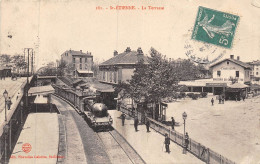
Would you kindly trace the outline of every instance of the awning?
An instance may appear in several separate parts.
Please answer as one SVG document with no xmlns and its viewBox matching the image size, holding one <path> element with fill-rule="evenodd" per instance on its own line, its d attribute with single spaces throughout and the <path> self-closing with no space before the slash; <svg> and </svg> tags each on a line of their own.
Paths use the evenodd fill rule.
<svg viewBox="0 0 260 164">
<path fill-rule="evenodd" d="M 93 74 L 93 71 L 83 70 L 77 70 L 78 73 L 83 74 Z"/>
<path fill-rule="evenodd" d="M 28 92 L 29 97 L 30 96 L 33 96 L 41 94 L 50 94 L 55 92 L 54 88 L 50 85 L 47 86 L 32 87 L 31 87 Z"/>
<path fill-rule="evenodd" d="M 233 84 L 228 84 L 228 88 L 235 88 L 240 89 L 249 87 L 250 86 L 240 83 L 237 83 Z"/>
</svg>

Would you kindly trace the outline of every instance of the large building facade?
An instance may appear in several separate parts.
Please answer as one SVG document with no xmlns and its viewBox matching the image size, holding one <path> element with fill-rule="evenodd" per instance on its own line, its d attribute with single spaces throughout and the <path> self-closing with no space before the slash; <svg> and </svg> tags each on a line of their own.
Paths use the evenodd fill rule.
<svg viewBox="0 0 260 164">
<path fill-rule="evenodd" d="M 93 65 L 93 57 L 91 54 L 91 52 L 87 52 L 85 53 L 81 51 L 83 50 L 78 51 L 70 50 L 66 50 L 61 56 L 61 60 L 65 61 L 68 64 L 72 66 L 73 70 L 71 74 L 72 75 L 75 77 L 93 77 L 92 67 Z"/>
<path fill-rule="evenodd" d="M 241 61 L 239 57 L 236 58 L 238 59 L 234 59 L 234 55 L 230 55 L 230 58 L 225 59 L 210 66 L 211 70 L 212 70 L 213 80 L 216 81 L 230 81 L 235 80 L 239 83 L 248 83 L 250 82 L 251 66 L 248 64 Z"/>
<path fill-rule="evenodd" d="M 138 61 L 143 60 L 145 64 L 146 62 L 147 64 L 147 56 L 144 56 L 143 52 L 141 48 L 138 48 L 137 51 L 132 51 L 128 46 L 127 49 L 122 53 L 118 54 L 118 52 L 114 50 L 114 56 L 108 60 L 104 62 L 99 65 L 99 74 L 98 78 L 100 82 L 112 84 L 117 84 L 121 82 L 126 82 L 126 81 L 131 79 L 132 75 L 134 74 L 134 70 Z"/>
<path fill-rule="evenodd" d="M 241 61 L 239 57 L 236 58 L 238 59 L 234 59 L 234 55 L 231 55 L 230 58 L 225 59 L 211 65 L 210 68 L 213 77 L 210 79 L 204 79 L 192 81 L 182 81 L 178 84 L 182 85 L 186 85 L 189 89 L 190 92 L 207 92 L 212 93 L 215 95 L 223 95 L 227 99 L 235 99 L 236 97 L 241 100 L 241 97 L 247 96 L 247 94 L 249 87 L 250 82 L 251 66 L 248 64 Z"/>
<path fill-rule="evenodd" d="M 260 76 L 260 61 L 258 60 L 256 61 L 254 61 L 247 64 L 251 65 L 252 69 L 251 74 L 252 78 L 258 78 L 259 80 Z"/>
</svg>

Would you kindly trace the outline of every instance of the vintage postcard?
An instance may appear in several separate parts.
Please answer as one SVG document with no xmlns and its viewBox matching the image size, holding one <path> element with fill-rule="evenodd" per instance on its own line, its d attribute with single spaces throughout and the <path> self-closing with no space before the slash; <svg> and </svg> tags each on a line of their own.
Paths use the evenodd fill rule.
<svg viewBox="0 0 260 164">
<path fill-rule="evenodd" d="M 197 164 L 201 163 L 214 164 L 260 164 L 260 0 L 218 0 L 213 1 L 197 0 L 0 0 L 0 163 L 21 164 L 69 164 L 73 163 L 104 164 L 141 163 L 154 164 Z"/>
</svg>

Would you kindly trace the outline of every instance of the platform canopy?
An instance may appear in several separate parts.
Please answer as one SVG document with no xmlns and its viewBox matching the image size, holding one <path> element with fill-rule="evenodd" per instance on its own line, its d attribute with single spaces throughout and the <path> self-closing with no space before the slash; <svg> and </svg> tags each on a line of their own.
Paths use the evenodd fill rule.
<svg viewBox="0 0 260 164">
<path fill-rule="evenodd" d="M 240 89 L 249 87 L 250 86 L 240 83 L 236 83 L 234 84 L 230 84 L 229 83 L 228 88 L 236 88 Z"/>
<path fill-rule="evenodd" d="M 33 96 L 41 94 L 43 95 L 50 94 L 55 92 L 55 89 L 50 85 L 45 86 L 33 87 L 32 87 L 29 89 L 28 94 L 29 96 Z"/>
</svg>

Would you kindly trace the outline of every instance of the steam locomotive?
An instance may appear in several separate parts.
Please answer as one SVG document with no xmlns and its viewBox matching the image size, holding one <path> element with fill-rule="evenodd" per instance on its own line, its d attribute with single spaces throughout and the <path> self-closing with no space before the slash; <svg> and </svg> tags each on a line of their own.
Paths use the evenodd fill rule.
<svg viewBox="0 0 260 164">
<path fill-rule="evenodd" d="M 67 100 L 75 106 L 79 112 L 94 130 L 102 129 L 110 129 L 113 122 L 113 118 L 109 115 L 108 110 L 108 108 L 103 102 L 101 97 L 97 95 L 88 96 L 83 98 L 81 95 L 78 94 L 74 91 L 65 89 L 61 86 L 54 86 L 55 90 L 55 94 Z"/>
<path fill-rule="evenodd" d="M 110 116 L 108 112 L 108 108 L 105 104 L 98 102 L 96 102 L 96 98 L 94 97 L 88 97 L 84 99 L 84 115 L 85 119 L 89 122 L 90 126 L 94 129 L 105 129 L 110 128 L 113 122 L 113 120 L 111 116 Z"/>
</svg>

